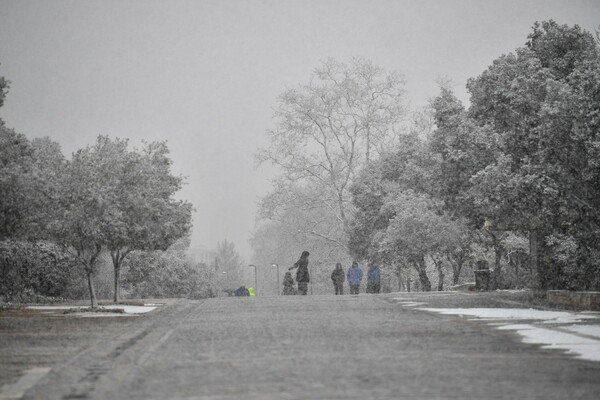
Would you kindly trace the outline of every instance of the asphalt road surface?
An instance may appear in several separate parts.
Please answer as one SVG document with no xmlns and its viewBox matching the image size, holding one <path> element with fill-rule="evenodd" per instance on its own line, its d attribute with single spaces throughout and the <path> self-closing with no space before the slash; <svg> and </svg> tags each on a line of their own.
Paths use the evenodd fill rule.
<svg viewBox="0 0 600 400">
<path fill-rule="evenodd" d="M 541 349 L 535 345 L 522 343 L 516 333 L 494 329 L 485 322 L 438 314 L 401 306 L 389 295 L 332 296 L 301 296 L 222 298 L 199 301 L 180 300 L 141 317 L 81 318 L 77 322 L 69 321 L 72 341 L 64 339 L 65 355 L 54 359 L 51 370 L 23 395 L 25 399 L 481 399 L 600 399 L 600 363 L 576 359 L 561 351 Z M 17 324 L 0 326 L 6 332 L 12 330 L 16 346 L 19 339 L 16 331 L 41 322 L 31 319 L 19 328 Z M 63 329 L 66 320 L 45 318 L 46 333 Z M 429 297 L 434 306 L 456 301 L 457 296 Z M 33 347 L 38 343 L 33 336 L 29 339 Z"/>
</svg>

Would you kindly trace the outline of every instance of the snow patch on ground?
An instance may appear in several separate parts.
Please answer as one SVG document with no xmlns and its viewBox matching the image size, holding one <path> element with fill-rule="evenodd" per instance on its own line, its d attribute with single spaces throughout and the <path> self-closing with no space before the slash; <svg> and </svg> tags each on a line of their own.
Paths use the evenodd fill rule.
<svg viewBox="0 0 600 400">
<path fill-rule="evenodd" d="M 541 344 L 542 348 L 555 349 L 561 349 L 582 359 L 594 361 L 600 361 L 600 334 L 599 315 L 595 313 L 582 313 L 528 309 L 490 308 L 474 308 L 470 309 L 460 308 L 453 309 L 449 308 L 418 308 L 422 310 L 449 315 L 457 315 L 467 317 L 475 317 L 469 320 L 488 321 L 496 321 L 489 324 L 501 330 L 512 330 L 516 332 L 523 338 L 524 343 Z M 514 323 L 513 321 L 524 321 L 521 323 Z"/>
<path fill-rule="evenodd" d="M 581 322 L 587 319 L 594 319 L 599 317 L 594 315 L 578 313 L 555 311 L 548 311 L 532 309 L 496 308 L 475 308 L 471 309 L 459 308 L 454 309 L 448 308 L 421 308 L 424 310 L 450 315 L 473 316 L 479 318 L 490 320 L 511 320 L 515 319 L 526 320 L 539 320 L 543 323 L 574 323 Z"/>
<path fill-rule="evenodd" d="M 575 326 L 571 326 L 565 327 L 565 329 L 570 331 L 588 336 L 591 336 L 600 340 L 600 326 L 598 325 L 573 325 Z"/>
<path fill-rule="evenodd" d="M 149 312 L 157 308 L 156 305 L 135 306 L 129 305 L 120 305 L 116 304 L 114 305 L 106 305 L 98 307 L 101 309 L 122 309 L 124 313 L 110 312 L 104 312 L 100 311 L 96 312 L 92 311 L 88 311 L 74 312 L 66 315 L 84 317 L 112 317 L 136 315 Z M 29 306 L 27 308 L 50 313 L 57 313 L 65 310 L 74 309 L 80 309 L 88 307 L 81 307 L 65 305 L 57 305 L 55 306 L 43 305 L 41 306 Z"/>
<path fill-rule="evenodd" d="M 573 354 L 581 358 L 593 361 L 600 361 L 600 340 L 580 336 L 561 331 L 530 325 L 505 325 L 497 328 L 503 330 L 514 330 L 523 337 L 523 342 L 534 344 L 542 344 L 542 348 L 565 350 L 568 354 Z"/>
<path fill-rule="evenodd" d="M 399 302 L 404 306 L 412 307 L 419 306 L 426 304 L 427 303 L 420 302 L 404 301 L 405 302 Z"/>
</svg>

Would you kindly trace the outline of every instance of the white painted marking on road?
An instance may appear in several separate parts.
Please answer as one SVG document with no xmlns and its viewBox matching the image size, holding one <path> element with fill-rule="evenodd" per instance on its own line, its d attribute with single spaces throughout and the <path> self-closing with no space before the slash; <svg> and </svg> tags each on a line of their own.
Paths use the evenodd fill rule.
<svg viewBox="0 0 600 400">
<path fill-rule="evenodd" d="M 37 367 L 25 371 L 23 376 L 17 381 L 11 384 L 4 386 L 0 391 L 0 400 L 17 400 L 22 398 L 26 390 L 32 387 L 51 370 L 51 368 L 45 367 Z"/>
</svg>

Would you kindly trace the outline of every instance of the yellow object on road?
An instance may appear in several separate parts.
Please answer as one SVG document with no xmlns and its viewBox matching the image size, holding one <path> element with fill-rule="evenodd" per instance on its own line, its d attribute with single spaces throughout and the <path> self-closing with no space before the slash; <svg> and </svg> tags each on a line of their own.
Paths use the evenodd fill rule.
<svg viewBox="0 0 600 400">
<path fill-rule="evenodd" d="M 250 294 L 250 296 L 256 296 L 254 289 L 250 287 L 249 289 L 248 287 L 248 290 Z"/>
</svg>

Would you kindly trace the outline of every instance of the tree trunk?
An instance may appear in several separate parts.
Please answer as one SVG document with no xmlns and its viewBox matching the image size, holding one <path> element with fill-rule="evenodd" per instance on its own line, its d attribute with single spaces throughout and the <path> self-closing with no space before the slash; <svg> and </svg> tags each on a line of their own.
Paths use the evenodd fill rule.
<svg viewBox="0 0 600 400">
<path fill-rule="evenodd" d="M 121 265 L 122 261 L 127 253 L 122 254 L 120 250 L 111 251 L 111 257 L 113 262 L 114 276 L 114 292 L 113 301 L 116 303 L 121 300 L 120 293 L 120 275 Z"/>
<path fill-rule="evenodd" d="M 502 271 L 501 270 L 502 246 L 501 248 L 500 239 L 493 232 L 489 232 L 492 239 L 492 244 L 494 251 L 495 256 L 494 269 L 492 276 L 491 289 L 495 290 L 499 289 L 499 283 Z"/>
<path fill-rule="evenodd" d="M 350 227 L 349 222 L 346 216 L 345 208 L 344 193 L 343 191 L 338 191 L 338 205 L 340 214 L 340 218 L 342 223 L 342 227 L 346 238 L 349 237 Z M 347 246 L 343 246 L 344 248 Z"/>
<path fill-rule="evenodd" d="M 114 278 L 114 290 L 113 301 L 116 303 L 120 301 L 119 285 L 120 271 L 120 251 L 119 250 L 115 251 L 111 251 L 111 257 L 113 262 Z"/>
<path fill-rule="evenodd" d="M 120 289 L 119 285 L 120 277 L 120 265 L 115 265 L 114 268 L 114 294 L 113 301 L 116 303 L 120 301 Z"/>
<path fill-rule="evenodd" d="M 460 275 L 462 268 L 462 261 L 453 266 L 453 285 L 458 285 Z"/>
<path fill-rule="evenodd" d="M 365 161 L 365 165 L 368 167 L 370 163 L 370 144 L 371 140 L 370 135 L 370 128 L 368 124 L 366 127 L 366 148 Z"/>
<path fill-rule="evenodd" d="M 434 258 L 436 257 L 431 257 L 435 265 L 438 272 L 438 283 L 437 290 L 439 291 L 443 291 L 445 274 L 444 275 L 443 266 L 443 262 L 439 259 Z"/>
<path fill-rule="evenodd" d="M 530 232 L 530 252 L 535 275 L 537 274 L 538 290 L 563 289 L 561 279 L 562 271 L 560 266 L 552 257 L 551 252 L 547 247 L 545 243 L 545 239 L 549 232 L 540 229 Z"/>
<path fill-rule="evenodd" d="M 403 275 L 402 272 L 401 266 L 397 266 L 396 273 L 396 274 L 398 278 L 398 291 L 403 292 L 401 291 L 411 292 L 411 283 L 412 281 L 407 271 L 407 274 Z"/>
<path fill-rule="evenodd" d="M 519 285 L 520 286 L 519 284 L 521 281 L 519 277 L 519 268 L 520 260 L 517 258 L 516 260 L 512 260 L 514 265 L 515 275 L 515 286 Z"/>
<path fill-rule="evenodd" d="M 499 283 L 501 274 L 501 266 L 502 248 L 498 245 L 494 245 L 495 259 L 494 267 L 493 282 L 493 289 L 499 289 L 500 287 Z"/>
<path fill-rule="evenodd" d="M 431 291 L 431 283 L 427 275 L 426 270 L 426 266 L 424 258 L 420 257 L 412 262 L 413 265 L 418 274 L 421 288 L 422 291 Z"/>
<path fill-rule="evenodd" d="M 86 268 L 87 279 L 88 281 L 88 286 L 90 293 L 91 307 L 93 308 L 97 308 L 98 306 L 95 289 L 93 281 L 93 272 L 92 268 Z"/>
<path fill-rule="evenodd" d="M 530 268 L 533 280 L 537 286 L 536 289 L 540 290 L 544 290 L 548 288 L 545 267 L 542 256 L 543 246 L 543 235 L 541 231 L 537 229 L 533 229 L 529 231 Z"/>
<path fill-rule="evenodd" d="M 403 279 L 402 276 L 401 269 L 400 265 L 396 265 L 395 270 L 395 275 L 397 276 L 398 282 L 398 291 L 402 292 L 405 288 L 405 284 Z"/>
<path fill-rule="evenodd" d="M 90 292 L 91 308 L 97 308 L 98 304 L 94 285 L 93 281 L 93 277 L 95 270 L 95 266 L 102 249 L 101 245 L 95 244 L 93 249 L 90 249 L 83 246 L 77 249 L 77 256 L 79 261 L 84 268 L 86 273 L 88 282 L 88 287 Z"/>
<path fill-rule="evenodd" d="M 449 256 L 447 257 L 449 262 L 451 263 L 453 272 L 453 278 L 452 276 L 453 285 L 458 285 L 460 277 L 460 274 L 465 261 L 465 256 L 464 258 L 462 253 L 458 256 L 451 257 Z"/>
</svg>

